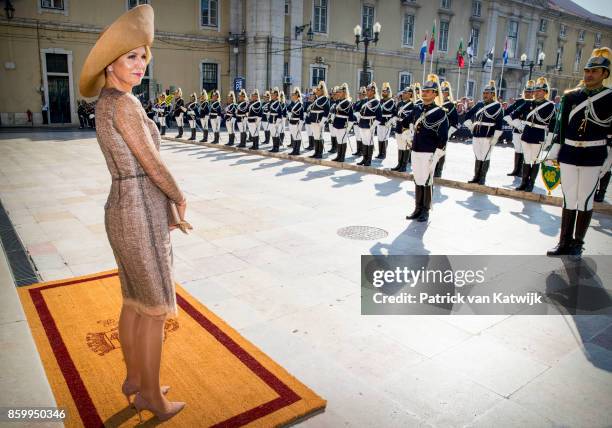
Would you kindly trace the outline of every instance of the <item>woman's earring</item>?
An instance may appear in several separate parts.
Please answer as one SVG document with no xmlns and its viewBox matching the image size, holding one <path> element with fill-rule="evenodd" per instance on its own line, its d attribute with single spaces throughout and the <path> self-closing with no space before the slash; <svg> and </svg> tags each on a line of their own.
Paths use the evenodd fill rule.
<svg viewBox="0 0 612 428">
<path fill-rule="evenodd" d="M 113 71 L 113 67 L 111 66 L 109 66 L 108 69 L 108 71 L 112 72 Z"/>
</svg>

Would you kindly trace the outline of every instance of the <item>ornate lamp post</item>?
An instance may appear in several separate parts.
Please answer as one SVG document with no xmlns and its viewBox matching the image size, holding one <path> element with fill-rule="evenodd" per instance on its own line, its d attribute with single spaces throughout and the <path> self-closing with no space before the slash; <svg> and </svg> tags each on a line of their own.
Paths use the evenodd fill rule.
<svg viewBox="0 0 612 428">
<path fill-rule="evenodd" d="M 529 75 L 528 80 L 532 80 L 532 72 L 535 65 L 534 61 L 530 59 L 528 65 L 527 63 L 527 57 L 526 53 L 523 53 L 520 58 L 521 64 L 521 68 L 524 69 L 526 64 L 529 67 Z M 542 50 L 538 55 L 538 65 L 539 69 L 541 69 L 544 61 L 545 59 L 545 54 Z"/>
<path fill-rule="evenodd" d="M 354 28 L 355 42 L 358 47 L 360 43 L 363 43 L 365 48 L 365 52 L 363 64 L 363 69 L 360 76 L 360 86 L 367 86 L 370 82 L 368 70 L 369 66 L 368 59 L 368 49 L 370 42 L 377 44 L 381 30 L 381 24 L 377 21 L 373 26 L 372 31 L 374 36 L 372 37 L 370 29 L 366 27 L 364 34 L 362 34 L 362 29 L 360 25 L 356 25 Z"/>
</svg>

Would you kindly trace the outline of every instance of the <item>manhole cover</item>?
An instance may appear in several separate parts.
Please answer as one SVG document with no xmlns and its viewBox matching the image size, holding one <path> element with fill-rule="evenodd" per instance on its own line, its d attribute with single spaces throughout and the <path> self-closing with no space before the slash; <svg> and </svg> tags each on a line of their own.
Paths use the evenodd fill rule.
<svg viewBox="0 0 612 428">
<path fill-rule="evenodd" d="M 349 227 L 340 228 L 337 232 L 339 236 L 350 239 L 359 240 L 374 240 L 384 238 L 388 235 L 388 232 L 382 229 L 374 227 L 364 226 L 347 226 Z"/>
</svg>

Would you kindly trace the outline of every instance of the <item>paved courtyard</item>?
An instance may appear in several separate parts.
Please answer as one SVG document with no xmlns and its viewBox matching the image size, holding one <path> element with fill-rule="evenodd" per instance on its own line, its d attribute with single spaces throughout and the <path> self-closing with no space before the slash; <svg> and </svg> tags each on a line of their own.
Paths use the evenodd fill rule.
<svg viewBox="0 0 612 428">
<path fill-rule="evenodd" d="M 441 187 L 435 189 L 433 210 L 428 225 L 404 220 L 414 205 L 413 182 L 373 175 L 174 142 L 163 142 L 161 154 L 189 199 L 187 218 L 195 228 L 190 236 L 173 231 L 176 277 L 184 288 L 329 402 L 326 411 L 300 424 L 305 427 L 518 426 L 541 427 L 565 426 L 604 427 L 612 421 L 612 316 L 360 316 L 360 254 L 542 254 L 557 243 L 561 210 L 557 207 Z M 44 281 L 91 273 L 116 267 L 104 230 L 103 208 L 111 181 L 93 132 L 0 133 L 0 198 Z M 612 217 L 595 213 L 587 237 L 586 254 L 610 255 L 612 251 Z M 474 170 L 470 145 L 451 142 L 445 177 L 466 181 Z M 492 160 L 490 184 L 511 186 L 513 179 L 504 175 L 511 169 L 512 148 L 497 147 Z M 351 240 L 338 236 L 337 230 L 350 225 L 373 226 L 389 232 L 386 238 L 375 241 Z M 0 326 L 2 346 L 12 325 L 4 318 Z M 394 148 L 383 166 L 395 166 Z"/>
</svg>

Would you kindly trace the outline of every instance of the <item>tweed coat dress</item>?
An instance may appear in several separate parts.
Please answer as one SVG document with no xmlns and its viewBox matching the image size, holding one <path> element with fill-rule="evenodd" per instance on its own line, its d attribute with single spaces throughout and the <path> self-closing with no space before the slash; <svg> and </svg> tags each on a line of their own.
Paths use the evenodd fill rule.
<svg viewBox="0 0 612 428">
<path fill-rule="evenodd" d="M 103 88 L 96 106 L 96 127 L 97 139 L 112 177 L 110 192 L 105 207 L 105 228 L 117 263 L 124 304 L 131 306 L 140 314 L 161 318 L 177 315 L 175 290 L 172 268 L 173 258 L 170 237 L 170 202 L 180 203 L 184 197 L 176 182 L 161 159 L 159 153 L 161 139 L 156 126 L 147 116 L 139 101 L 130 93 L 111 88 Z"/>
</svg>

